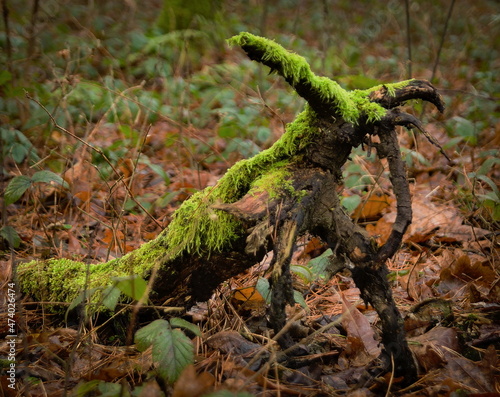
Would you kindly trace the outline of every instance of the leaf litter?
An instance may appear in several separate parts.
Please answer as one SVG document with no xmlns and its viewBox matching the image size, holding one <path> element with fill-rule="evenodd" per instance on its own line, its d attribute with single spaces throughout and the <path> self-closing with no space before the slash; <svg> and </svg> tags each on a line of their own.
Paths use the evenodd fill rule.
<svg viewBox="0 0 500 397">
<path fill-rule="evenodd" d="M 260 264 L 219 287 L 210 301 L 191 308 L 185 317 L 201 326 L 202 336 L 190 336 L 196 355 L 195 364 L 187 366 L 173 386 L 164 385 L 156 376 L 151 347 L 140 352 L 134 344 L 126 343 L 129 325 L 119 313 L 111 319 L 90 318 L 85 324 L 72 315 L 66 323 L 26 297 L 18 301 L 21 308 L 16 319 L 23 337 L 17 354 L 20 392 L 30 396 L 95 395 L 122 395 L 161 396 L 166 392 L 177 397 L 200 396 L 215 391 L 248 392 L 252 395 L 379 395 L 450 396 L 462 393 L 492 395 L 500 392 L 500 367 L 497 353 L 500 348 L 500 289 L 498 232 L 494 223 L 484 222 L 481 207 L 465 211 L 455 200 L 458 188 L 451 179 L 476 187 L 466 175 L 474 170 L 472 162 L 478 149 L 466 147 L 454 157 L 457 164 L 450 169 L 426 142 L 419 142 L 419 152 L 428 155 L 429 165 L 413 164 L 408 169 L 416 182 L 413 187 L 413 222 L 401 249 L 389 263 L 393 293 L 403 315 L 410 344 L 420 367 L 421 379 L 408 389 L 397 389 L 398 379 L 375 372 L 380 328 L 374 310 L 365 306 L 348 273 L 338 274 L 328 281 L 320 278 L 307 282 L 300 276 L 294 277 L 294 288 L 303 296 L 307 310 L 298 304 L 289 310 L 289 330 L 305 353 L 292 359 L 281 355 L 267 322 L 267 302 L 256 289 L 258 280 L 265 274 L 266 263 Z M 197 190 L 214 183 L 239 156 L 236 150 L 230 153 L 231 160 L 219 156 L 216 161 L 206 161 L 207 153 L 193 149 L 190 139 L 220 155 L 227 149 L 227 143 L 207 129 L 160 120 L 152 124 L 143 152 L 152 163 L 136 161 L 139 155 L 132 152 L 118 164 L 120 177 L 109 178 L 103 165 L 96 167 L 89 153 L 82 148 L 63 176 L 69 187 L 39 186 L 7 209 L 10 224 L 19 233 L 22 243 L 14 259 L 5 254 L 0 261 L 0 282 L 3 292 L 11 278 L 13 261 L 54 257 L 71 257 L 91 262 L 103 261 L 122 254 L 157 236 L 181 201 Z M 368 231 L 381 243 L 386 239 L 396 215 L 387 179 L 382 178 L 373 194 L 356 208 L 353 217 L 365 223 Z M 112 147 L 113 143 L 123 141 L 123 132 L 109 124 L 99 123 L 87 137 L 91 143 L 101 147 Z M 324 247 L 311 236 L 304 239 L 294 255 L 294 264 L 305 266 L 324 252 Z M 136 209 L 119 178 L 123 179 L 161 226 Z M 488 145 L 498 148 L 499 124 L 481 130 Z M 426 128 L 441 141 L 448 139 L 441 123 L 430 123 Z M 7 333 L 5 305 L 1 304 L 0 334 L 3 338 Z M 280 136 L 281 120 L 272 118 L 273 136 Z M 451 109 L 459 115 L 467 111 L 466 104 L 451 104 Z M 147 314 L 141 320 L 142 327 L 160 316 Z M 4 393 L 10 397 L 6 377 L 2 374 L 0 381 Z M 52 138 L 64 145 L 68 138 L 54 131 Z M 5 357 L 9 348 L 3 339 L 0 343 L 0 356 Z M 487 172 L 493 181 L 498 180 L 498 166 Z M 376 165 L 366 164 L 371 175 L 380 175 Z M 470 84 L 457 78 L 457 86 Z M 248 94 L 239 93 L 243 104 Z M 280 116 L 291 120 L 293 113 Z"/>
</svg>

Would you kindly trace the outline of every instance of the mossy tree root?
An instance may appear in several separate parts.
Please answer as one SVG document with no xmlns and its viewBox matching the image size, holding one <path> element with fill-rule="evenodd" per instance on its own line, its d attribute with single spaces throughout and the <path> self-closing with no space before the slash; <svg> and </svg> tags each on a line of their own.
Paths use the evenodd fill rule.
<svg viewBox="0 0 500 397">
<path fill-rule="evenodd" d="M 372 304 L 380 316 L 385 357 L 392 357 L 397 376 L 404 376 L 407 385 L 417 378 L 416 368 L 406 341 L 401 318 L 393 299 L 386 277 L 387 271 L 385 261 L 395 253 L 411 220 L 411 202 L 405 166 L 401 158 L 395 130 L 396 125 L 414 126 L 432 140 L 415 117 L 396 108 L 410 99 L 421 99 L 433 103 L 439 110 L 443 110 L 443 103 L 435 88 L 424 80 L 412 80 L 377 86 L 367 90 L 346 91 L 330 78 L 316 76 L 303 58 L 286 50 L 273 41 L 246 33 L 230 38 L 230 43 L 240 45 L 249 57 L 268 66 L 282 76 L 308 103 L 305 110 L 287 127 L 284 135 L 270 148 L 249 159 L 236 163 L 216 185 L 194 195 L 177 210 L 171 223 L 157 238 L 122 258 L 101 265 L 87 265 L 64 260 L 38 261 L 19 265 L 18 272 L 20 286 L 24 292 L 44 301 L 71 301 L 84 288 L 112 284 L 112 276 L 137 274 L 151 280 L 150 301 L 156 304 L 187 307 L 197 301 L 208 299 L 216 286 L 260 261 L 271 248 L 274 252 L 271 281 L 273 288 L 271 309 L 273 327 L 278 332 L 286 322 L 285 306 L 293 301 L 289 266 L 292 251 L 297 237 L 307 232 L 324 240 L 332 249 L 337 258 L 345 261 L 364 299 Z M 397 216 L 390 238 L 380 247 L 343 212 L 336 192 L 341 181 L 341 168 L 347 160 L 353 148 L 363 143 L 376 148 L 379 156 L 388 158 L 390 176 L 397 202 Z M 281 341 L 284 347 L 293 342 L 286 335 Z M 380 136 L 380 143 L 374 144 L 370 138 L 374 135 Z"/>
</svg>

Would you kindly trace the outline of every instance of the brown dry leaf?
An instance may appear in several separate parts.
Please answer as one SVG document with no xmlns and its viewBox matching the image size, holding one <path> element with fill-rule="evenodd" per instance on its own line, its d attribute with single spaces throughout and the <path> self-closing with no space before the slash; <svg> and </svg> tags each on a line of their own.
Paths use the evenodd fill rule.
<svg viewBox="0 0 500 397">
<path fill-rule="evenodd" d="M 452 275 L 465 281 L 476 280 L 481 280 L 485 282 L 489 285 L 497 278 L 496 274 L 489 264 L 488 262 L 484 262 L 476 261 L 472 262 L 469 256 L 464 254 L 451 264 L 449 268 Z"/>
<path fill-rule="evenodd" d="M 454 299 L 458 299 L 468 294 L 469 302 L 475 302 L 485 300 L 495 301 L 499 294 L 499 289 L 496 282 L 497 278 L 496 272 L 491 267 L 488 261 L 477 260 L 478 255 L 472 256 L 464 253 L 460 250 L 457 250 L 452 254 L 447 251 L 441 256 L 441 263 L 443 267 L 439 277 L 440 281 L 438 289 L 441 293 L 453 292 Z"/>
<path fill-rule="evenodd" d="M 12 277 L 12 263 L 9 259 L 4 261 L 0 261 L 0 286 L 2 286 L 6 283 L 10 282 L 12 280 L 11 275 Z"/>
<path fill-rule="evenodd" d="M 426 372 L 435 369 L 442 367 L 446 363 L 445 354 L 450 349 L 455 351 L 459 351 L 458 335 L 454 328 L 436 327 L 424 334 L 410 339 L 413 343 L 410 344 L 411 349 L 415 355 L 420 365 Z"/>
<path fill-rule="evenodd" d="M 452 353 L 448 353 L 446 356 L 447 363 L 443 375 L 446 374 L 452 379 L 459 380 L 463 388 L 474 393 L 490 393 L 496 391 L 499 384 L 499 380 L 495 378 L 494 373 L 486 362 L 473 362 L 460 355 Z"/>
<path fill-rule="evenodd" d="M 465 225 L 461 225 L 463 221 L 458 210 L 448 204 L 440 204 L 433 202 L 422 193 L 416 193 L 412 199 L 412 209 L 413 213 L 412 222 L 405 235 L 404 240 L 406 242 L 423 243 L 434 237 L 437 241 L 450 242 L 468 242 L 483 238 L 490 233 L 489 231 Z M 392 226 L 396 218 L 396 211 L 395 204 L 391 204 L 391 211 L 378 220 L 375 226 L 368 225 L 367 230 L 372 236 L 380 236 L 379 244 L 386 241 L 392 229 Z"/>
<path fill-rule="evenodd" d="M 71 193 L 74 195 L 80 192 L 88 192 L 88 196 L 92 190 L 92 182 L 98 179 L 96 170 L 93 165 L 84 158 L 77 161 L 73 166 L 66 170 L 63 174 L 63 178 L 69 185 L 71 189 Z"/>
<path fill-rule="evenodd" d="M 341 359 L 344 359 L 343 364 L 343 369 L 347 369 L 351 367 L 361 367 L 370 364 L 376 356 L 368 352 L 365 345 L 364 341 L 357 337 L 348 336 L 346 345 L 339 358 L 339 365 L 342 363 Z"/>
<path fill-rule="evenodd" d="M 164 395 L 160 387 L 156 381 L 157 380 L 151 380 L 146 383 L 142 385 L 141 394 L 140 392 L 139 397 L 163 397 Z"/>
<path fill-rule="evenodd" d="M 209 338 L 206 342 L 212 349 L 216 349 L 221 351 L 226 354 L 230 353 L 234 355 L 242 355 L 248 353 L 252 351 L 256 351 L 262 347 L 259 344 L 253 343 L 249 341 L 242 336 L 236 331 L 223 331 L 217 333 Z"/>
<path fill-rule="evenodd" d="M 13 385 L 10 381 L 8 376 L 4 375 L 0 377 L 0 386 L 4 397 L 16 397 L 19 395 L 16 389 L 11 389 L 9 386 Z"/>
<path fill-rule="evenodd" d="M 104 236 L 102 237 L 102 241 L 108 245 L 110 249 L 114 249 L 118 247 L 122 248 L 123 246 L 124 234 L 122 231 L 118 230 L 114 230 L 107 228 L 104 231 Z"/>
<path fill-rule="evenodd" d="M 316 237 L 312 237 L 305 246 L 303 250 L 297 258 L 299 260 L 306 258 L 314 258 L 318 256 L 325 250 L 326 250 L 327 246 L 326 244 Z"/>
<path fill-rule="evenodd" d="M 375 334 L 368 319 L 354 306 L 346 298 L 341 292 L 342 306 L 343 311 L 342 316 L 342 324 L 347 333 L 348 337 L 358 338 L 362 342 L 362 346 L 372 358 L 376 357 L 380 354 L 381 350 L 375 338 Z"/>
<path fill-rule="evenodd" d="M 235 307 L 248 310 L 261 308 L 265 303 L 265 301 L 259 292 L 253 287 L 247 287 L 234 290 L 231 298 L 232 302 Z"/>
<path fill-rule="evenodd" d="M 386 214 L 381 218 L 377 221 L 375 225 L 369 224 L 366 227 L 367 232 L 373 237 L 376 238 L 378 244 L 381 245 L 386 242 L 392 230 L 393 221 L 395 220 L 395 216 L 393 217 L 392 214 Z M 391 222 L 390 219 L 393 218 Z"/>
<path fill-rule="evenodd" d="M 180 193 L 177 199 L 182 201 L 188 197 L 191 192 L 203 189 L 208 186 L 214 186 L 217 182 L 218 178 L 211 173 L 203 170 L 194 170 L 186 168 L 172 178 L 169 186 L 169 190 L 174 192 L 179 191 Z"/>
<path fill-rule="evenodd" d="M 222 370 L 228 379 L 227 378 L 223 385 L 233 391 L 248 390 L 252 388 L 251 382 L 255 382 L 260 386 L 266 389 L 276 390 L 287 395 L 305 395 L 304 391 L 300 387 L 290 388 L 275 381 L 270 379 L 258 372 L 256 372 L 244 366 L 237 365 L 232 360 L 227 360 L 222 363 Z"/>
<path fill-rule="evenodd" d="M 360 203 L 353 213 L 351 217 L 354 219 L 374 219 L 379 218 L 382 213 L 394 200 L 389 195 L 385 194 L 380 191 L 377 191 L 372 194 L 368 200 Z"/>
<path fill-rule="evenodd" d="M 184 370 L 175 384 L 172 397 L 196 397 L 204 395 L 211 392 L 215 383 L 215 379 L 213 375 L 207 372 L 203 372 L 199 374 L 196 373 L 196 369 L 193 365 L 189 365 Z"/>
<path fill-rule="evenodd" d="M 81 255 L 83 252 L 82 246 L 80 240 L 79 241 L 77 237 L 75 237 L 73 229 L 67 232 L 68 238 L 68 248 L 69 252 L 73 255 Z"/>
</svg>

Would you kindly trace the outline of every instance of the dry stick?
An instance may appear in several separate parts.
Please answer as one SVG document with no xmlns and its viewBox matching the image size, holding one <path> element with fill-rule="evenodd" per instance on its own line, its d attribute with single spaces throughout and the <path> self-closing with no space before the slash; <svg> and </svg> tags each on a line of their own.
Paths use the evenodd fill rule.
<svg viewBox="0 0 500 397">
<path fill-rule="evenodd" d="M 449 21 L 451 17 L 455 2 L 455 0 L 451 0 L 450 6 L 448 10 L 447 18 L 446 19 L 444 28 L 441 36 L 438 50 L 433 68 L 432 74 L 430 80 L 431 84 L 434 80 L 436 74 L 440 59 L 441 54 L 445 39 L 448 28 Z M 421 116 L 419 117 L 422 117 L 425 111 L 426 103 L 424 102 L 422 106 Z"/>
<path fill-rule="evenodd" d="M 410 11 L 409 0 L 405 0 L 406 22 L 406 33 L 408 56 L 408 79 L 412 79 L 412 60 L 411 41 L 410 20 Z"/>
<path fill-rule="evenodd" d="M 47 114 L 56 128 L 67 134 L 80 142 L 91 149 L 98 153 L 111 168 L 116 175 L 120 176 L 118 171 L 101 149 L 100 149 L 84 140 L 65 128 L 59 125 L 52 115 L 41 102 L 36 99 L 32 97 L 26 92 L 25 93 L 26 97 L 34 102 L 40 106 Z M 155 224 L 161 228 L 163 227 L 143 206 L 139 201 L 137 201 L 126 182 L 122 179 L 121 179 L 124 186 L 134 203 L 138 205 Z"/>
<path fill-rule="evenodd" d="M 27 55 L 29 59 L 30 58 L 34 56 L 35 52 L 35 41 L 36 35 L 35 28 L 39 11 L 39 0 L 33 0 L 32 14 L 31 16 L 30 25 L 28 29 L 28 49 L 27 47 L 28 53 Z"/>
<path fill-rule="evenodd" d="M 391 352 L 391 364 L 392 368 L 388 386 L 387 391 L 385 397 L 389 397 L 391 395 L 390 390 L 391 389 L 394 378 L 395 371 L 394 360 L 394 356 Z"/>
<path fill-rule="evenodd" d="M 433 82 L 437 69 L 440 59 L 441 53 L 445 38 L 448 28 L 449 21 L 451 18 L 452 13 L 454 6 L 455 0 L 452 0 L 448 11 L 447 19 L 446 19 L 444 28 L 442 34 L 438 50 L 435 62 L 433 68 L 431 79 L 431 83 Z"/>
</svg>

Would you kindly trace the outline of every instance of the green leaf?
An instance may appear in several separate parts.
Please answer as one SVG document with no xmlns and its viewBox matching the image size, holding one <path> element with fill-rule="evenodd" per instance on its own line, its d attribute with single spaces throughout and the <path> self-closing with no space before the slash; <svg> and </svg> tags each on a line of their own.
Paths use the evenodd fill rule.
<svg viewBox="0 0 500 397">
<path fill-rule="evenodd" d="M 134 338 L 134 343 L 136 344 L 136 348 L 140 351 L 145 351 L 148 347 L 152 345 L 157 335 L 165 329 L 165 328 L 170 329 L 170 325 L 167 321 L 162 319 L 158 319 L 137 331 Z"/>
<path fill-rule="evenodd" d="M 259 292 L 266 302 L 266 303 L 270 303 L 271 299 L 271 291 L 269 281 L 265 278 L 259 278 L 256 284 L 256 290 Z"/>
<path fill-rule="evenodd" d="M 173 201 L 179 194 L 179 192 L 178 191 L 175 191 L 171 192 L 167 192 L 156 200 L 155 201 L 155 206 L 162 208 L 166 207 L 169 203 Z"/>
<path fill-rule="evenodd" d="M 182 328 L 186 329 L 190 331 L 195 335 L 197 336 L 201 336 L 202 334 L 198 326 L 185 320 L 180 318 L 175 317 L 171 319 L 170 320 L 170 324 L 172 328 Z"/>
<path fill-rule="evenodd" d="M 194 361 L 194 347 L 191 341 L 183 332 L 178 329 L 167 329 L 162 338 L 158 337 L 153 345 L 152 357 L 155 362 L 158 362 L 158 373 L 169 383 L 175 382 L 186 367 Z"/>
<path fill-rule="evenodd" d="M 31 178 L 34 183 L 42 182 L 43 183 L 49 183 L 54 182 L 58 184 L 67 188 L 68 186 L 67 182 L 60 176 L 51 171 L 46 170 L 42 170 L 35 173 Z"/>
<path fill-rule="evenodd" d="M 459 116 L 456 116 L 451 119 L 453 124 L 452 130 L 454 131 L 454 136 L 459 136 L 464 138 L 467 143 L 474 145 L 477 143 L 476 128 L 475 124 L 469 120 Z"/>
<path fill-rule="evenodd" d="M 0 236 L 7 241 L 9 245 L 13 248 L 18 248 L 21 242 L 21 240 L 17 232 L 13 227 L 9 225 L 6 225 L 1 228 L 0 229 Z"/>
<path fill-rule="evenodd" d="M 9 71 L 4 69 L 0 73 L 0 86 L 3 85 L 8 82 L 12 79 L 12 75 Z"/>
<path fill-rule="evenodd" d="M 147 157 L 141 157 L 141 158 L 140 162 L 150 167 L 152 171 L 153 171 L 164 180 L 165 184 L 168 185 L 170 184 L 170 177 L 168 173 L 163 169 L 163 167 L 157 164 L 152 163 L 150 159 Z"/>
<path fill-rule="evenodd" d="M 455 148 L 459 143 L 463 141 L 463 137 L 456 137 L 449 139 L 446 143 L 442 145 L 443 149 L 448 149 Z"/>
<path fill-rule="evenodd" d="M 130 395 L 129 390 L 120 383 L 113 383 L 101 381 L 98 386 L 99 394 L 100 397 L 129 397 Z"/>
<path fill-rule="evenodd" d="M 13 159 L 17 164 L 19 164 L 25 159 L 29 152 L 28 148 L 22 144 L 17 142 L 14 142 L 11 146 L 10 152 Z"/>
<path fill-rule="evenodd" d="M 351 213 L 357 208 L 361 201 L 361 197 L 358 195 L 353 195 L 352 196 L 342 197 L 341 201 L 342 206 L 349 212 L 347 213 Z"/>
<path fill-rule="evenodd" d="M 134 300 L 139 301 L 143 297 L 146 292 L 147 288 L 147 284 L 145 280 L 140 277 L 136 275 L 131 275 L 133 276 L 129 276 L 114 278 L 112 279 L 116 282 L 115 287 L 119 289 L 123 293 Z"/>
<path fill-rule="evenodd" d="M 271 131 L 270 128 L 262 126 L 258 128 L 257 132 L 256 137 L 259 142 L 264 143 L 269 139 L 271 135 Z"/>
<path fill-rule="evenodd" d="M 135 335 L 135 342 L 138 350 L 143 351 L 152 345 L 152 356 L 153 360 L 157 366 L 159 374 L 169 383 L 175 382 L 185 367 L 194 361 L 194 348 L 192 342 L 183 332 L 178 329 L 172 329 L 167 321 L 160 319 L 153 322 L 137 331 Z"/>
<path fill-rule="evenodd" d="M 492 168 L 496 165 L 500 164 L 500 158 L 495 157 L 491 157 L 486 159 L 478 170 L 476 175 L 485 175 L 489 172 L 490 172 Z"/>
<path fill-rule="evenodd" d="M 308 265 L 310 268 L 314 278 L 327 278 L 327 269 L 330 263 L 330 258 L 333 252 L 330 248 L 323 253 L 319 256 L 309 261 Z"/>
<path fill-rule="evenodd" d="M 91 381 L 83 383 L 76 387 L 73 392 L 74 393 L 78 396 L 84 396 L 95 390 L 99 385 L 102 381 L 100 380 L 91 380 Z"/>
<path fill-rule="evenodd" d="M 111 311 L 114 311 L 119 300 L 120 294 L 121 296 L 121 291 L 115 286 L 108 286 L 103 292 L 103 297 L 102 304 Z"/>
<path fill-rule="evenodd" d="M 312 273 L 311 271 L 308 267 L 300 265 L 291 265 L 290 268 L 291 272 L 292 272 L 299 276 L 303 281 L 307 283 L 312 281 Z"/>
<path fill-rule="evenodd" d="M 4 193 L 5 203 L 7 205 L 11 204 L 17 201 L 26 191 L 30 187 L 32 182 L 30 178 L 24 175 L 20 175 L 13 178 L 9 183 Z"/>
<path fill-rule="evenodd" d="M 309 309 L 302 294 L 299 291 L 295 290 L 293 292 L 295 302 L 300 304 L 306 311 L 309 311 Z"/>
<path fill-rule="evenodd" d="M 481 180 L 490 186 L 490 187 L 493 191 L 497 197 L 500 197 L 500 192 L 498 188 L 494 182 L 491 179 L 485 175 L 477 175 L 477 177 L 480 181 Z"/>
</svg>

